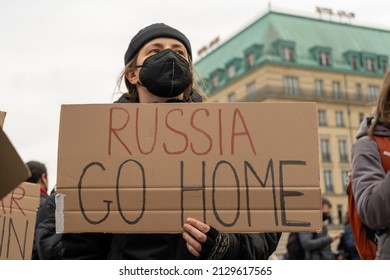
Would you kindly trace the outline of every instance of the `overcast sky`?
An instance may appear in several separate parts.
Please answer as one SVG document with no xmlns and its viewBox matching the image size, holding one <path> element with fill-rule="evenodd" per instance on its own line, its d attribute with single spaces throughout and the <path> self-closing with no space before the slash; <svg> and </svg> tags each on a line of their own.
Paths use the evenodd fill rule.
<svg viewBox="0 0 390 280">
<path fill-rule="evenodd" d="M 219 35 L 220 43 L 222 43 L 265 13 L 270 5 L 272 9 L 291 13 L 316 17 L 315 6 L 355 13 L 356 17 L 351 23 L 374 26 L 390 30 L 390 21 L 386 1 L 380 0 L 271 0 L 198 0 L 194 1 L 176 0 L 61 0 L 0 0 L 0 111 L 7 111 L 4 130 L 24 161 L 37 160 L 46 164 L 49 170 L 49 182 L 51 189 L 56 182 L 57 150 L 60 104 L 111 103 L 117 98 L 113 95 L 117 78 L 123 67 L 123 56 L 132 37 L 144 26 L 157 22 L 164 22 L 182 31 L 191 40 L 195 61 L 198 57 L 197 50 Z M 339 21 L 338 17 L 334 15 L 333 21 Z"/>
</svg>

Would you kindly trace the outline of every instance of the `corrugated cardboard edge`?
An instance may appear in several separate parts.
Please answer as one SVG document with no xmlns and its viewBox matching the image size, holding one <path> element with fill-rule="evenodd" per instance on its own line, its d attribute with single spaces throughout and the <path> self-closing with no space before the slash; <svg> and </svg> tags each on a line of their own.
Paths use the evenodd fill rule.
<svg viewBox="0 0 390 280">
<path fill-rule="evenodd" d="M 5 118 L 6 116 L 6 112 L 0 111 L 0 127 L 3 127 Z"/>
<path fill-rule="evenodd" d="M 55 219 L 56 217 L 56 233 L 59 234 L 64 232 L 64 195 L 60 194 L 57 194 L 55 198 L 56 206 Z"/>
</svg>

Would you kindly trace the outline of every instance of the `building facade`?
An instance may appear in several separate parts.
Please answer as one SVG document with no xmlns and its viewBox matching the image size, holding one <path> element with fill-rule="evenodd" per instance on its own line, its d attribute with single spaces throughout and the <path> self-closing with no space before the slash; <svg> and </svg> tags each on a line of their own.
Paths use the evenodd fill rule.
<svg viewBox="0 0 390 280">
<path fill-rule="evenodd" d="M 318 107 L 320 182 L 323 195 L 331 200 L 333 205 L 332 222 L 335 226 L 341 224 L 347 208 L 345 185 L 351 165 L 351 147 L 362 119 L 370 114 L 379 94 L 384 75 L 388 70 L 390 50 L 390 31 L 381 29 L 295 15 L 269 11 L 257 20 L 201 58 L 195 63 L 195 67 L 207 86 L 203 89 L 211 102 L 316 102 Z"/>
</svg>

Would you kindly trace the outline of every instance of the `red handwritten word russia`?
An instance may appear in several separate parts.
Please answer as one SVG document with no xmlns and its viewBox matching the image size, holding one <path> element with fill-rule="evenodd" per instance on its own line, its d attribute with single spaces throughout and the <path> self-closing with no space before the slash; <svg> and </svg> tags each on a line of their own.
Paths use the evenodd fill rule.
<svg viewBox="0 0 390 280">
<path fill-rule="evenodd" d="M 18 186 L 7 196 L 4 199 L 0 201 L 1 209 L 3 214 L 6 215 L 7 213 L 6 209 L 8 208 L 9 210 L 9 214 L 11 215 L 13 211 L 14 208 L 19 209 L 20 213 L 21 212 L 25 217 L 26 215 L 21 207 L 20 208 L 19 202 L 23 199 L 25 195 L 25 191 L 23 187 Z"/>
<path fill-rule="evenodd" d="M 112 152 L 113 139 L 117 140 L 127 152 L 130 156 L 135 152 L 132 145 L 128 145 L 130 136 L 124 130 L 130 126 L 135 128 L 134 134 L 138 153 L 145 155 L 151 154 L 156 148 L 158 136 L 163 134 L 170 133 L 173 138 L 178 138 L 183 145 L 174 145 L 163 142 L 161 147 L 163 152 L 168 155 L 180 155 L 186 152 L 190 152 L 196 155 L 209 155 L 215 148 L 220 156 L 228 153 L 235 156 L 236 148 L 235 150 L 237 137 L 242 137 L 246 138 L 253 154 L 256 155 L 256 151 L 251 134 L 246 121 L 241 111 L 237 107 L 231 114 L 223 116 L 223 109 L 219 109 L 216 113 L 212 114 L 208 109 L 204 108 L 197 109 L 193 111 L 185 111 L 180 108 L 173 108 L 163 113 L 159 112 L 159 108 L 157 106 L 154 111 L 154 119 L 153 123 L 147 123 L 148 130 L 152 124 L 153 137 L 152 143 L 150 147 L 146 148 L 142 146 L 143 140 L 140 132 L 144 128 L 145 124 L 140 121 L 140 108 L 137 108 L 133 114 L 124 108 L 120 107 L 112 107 L 109 112 L 108 147 L 108 155 L 110 156 Z M 213 137 L 206 129 L 212 121 L 217 122 L 217 137 Z M 188 127 L 186 131 L 180 130 L 177 123 L 184 120 L 188 120 Z M 199 137 L 194 137 L 190 140 L 189 132 L 196 132 Z M 224 141 L 228 141 L 229 152 L 224 150 Z M 223 130 L 228 129 L 229 137 L 224 137 Z M 201 142 L 203 149 L 199 148 Z"/>
</svg>

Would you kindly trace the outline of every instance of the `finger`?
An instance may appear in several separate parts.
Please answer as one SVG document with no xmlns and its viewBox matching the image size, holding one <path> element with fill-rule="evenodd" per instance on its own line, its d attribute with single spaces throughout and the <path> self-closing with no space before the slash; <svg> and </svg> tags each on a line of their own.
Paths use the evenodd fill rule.
<svg viewBox="0 0 390 280">
<path fill-rule="evenodd" d="M 205 242 L 207 237 L 204 233 L 194 226 L 188 223 L 186 223 L 183 225 L 183 229 L 187 232 L 195 239 L 200 242 Z"/>
<path fill-rule="evenodd" d="M 191 254 L 195 256 L 195 257 L 199 257 L 200 255 L 200 253 L 195 249 L 187 242 L 186 244 L 187 248 Z"/>
<path fill-rule="evenodd" d="M 203 223 L 196 219 L 192 218 L 187 218 L 185 222 L 191 225 L 199 230 L 204 233 L 208 232 L 210 228 L 210 226 L 204 223 Z"/>
<path fill-rule="evenodd" d="M 202 246 L 200 242 L 199 242 L 195 239 L 188 233 L 184 231 L 182 235 L 187 244 L 191 246 L 192 248 L 198 252 L 200 252 L 202 250 Z"/>
</svg>

